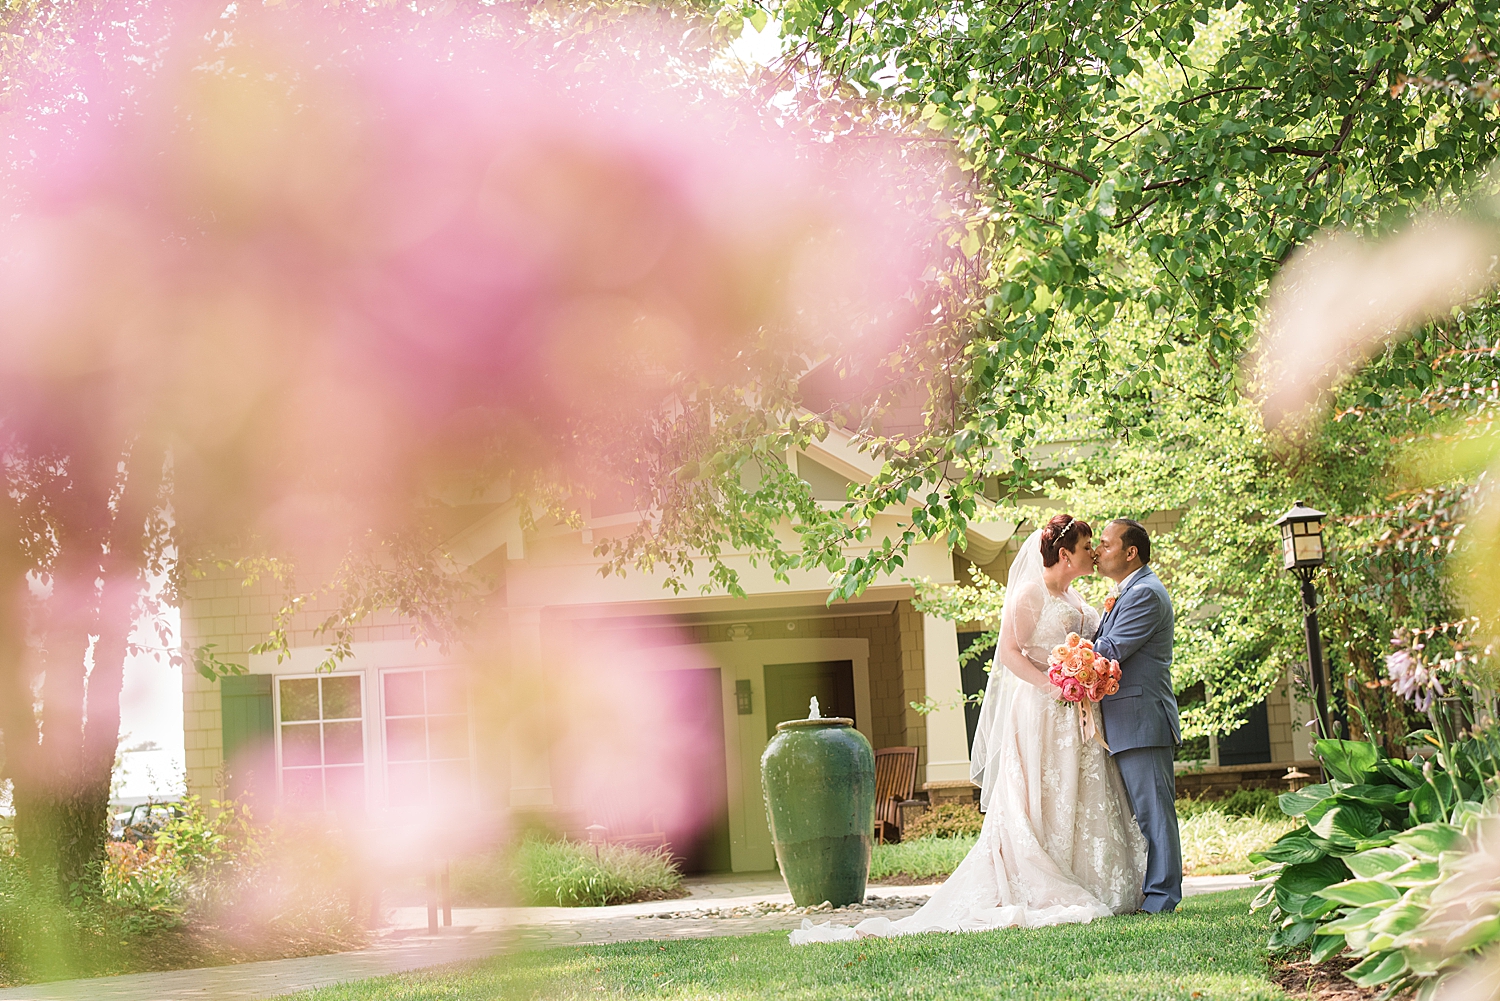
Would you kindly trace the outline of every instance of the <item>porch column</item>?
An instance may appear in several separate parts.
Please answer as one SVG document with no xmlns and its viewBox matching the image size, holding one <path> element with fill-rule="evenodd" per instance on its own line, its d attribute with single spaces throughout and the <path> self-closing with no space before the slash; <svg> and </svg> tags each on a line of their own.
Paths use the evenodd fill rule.
<svg viewBox="0 0 1500 1001">
<path fill-rule="evenodd" d="M 511 700 L 509 723 L 509 805 L 513 808 L 553 806 L 550 762 L 548 753 L 549 735 L 535 732 L 531 723 L 547 718 L 545 713 L 532 711 L 541 707 L 528 704 L 544 694 L 540 671 L 542 663 L 541 608 L 511 608 L 507 611 L 509 658 L 508 671 Z"/>
<path fill-rule="evenodd" d="M 931 614 L 923 614 L 923 636 L 926 694 L 939 707 L 926 716 L 926 778 L 928 783 L 968 782 L 970 775 L 969 747 L 962 700 L 963 694 L 956 623 Z"/>
</svg>

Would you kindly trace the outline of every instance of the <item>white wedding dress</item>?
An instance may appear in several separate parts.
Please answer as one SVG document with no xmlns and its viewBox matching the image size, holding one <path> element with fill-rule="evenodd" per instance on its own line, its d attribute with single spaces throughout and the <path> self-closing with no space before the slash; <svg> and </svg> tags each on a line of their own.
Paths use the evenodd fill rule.
<svg viewBox="0 0 1500 1001">
<path fill-rule="evenodd" d="M 975 761 L 985 755 L 993 772 L 985 783 L 987 810 L 979 839 L 962 863 L 921 909 L 904 919 L 870 918 L 853 928 L 805 922 L 803 929 L 791 932 L 791 944 L 938 931 L 956 932 L 1088 922 L 1097 917 L 1133 912 L 1140 906 L 1147 853 L 1145 840 L 1133 817 L 1118 769 L 1101 743 L 1082 738 L 1077 708 L 1016 677 L 997 660 L 985 700 L 999 703 L 980 718 L 985 731 L 975 735 Z M 1069 590 L 1072 601 L 1051 596 L 1033 584 L 1007 600 L 1040 607 L 1032 634 L 1018 644 L 1032 663 L 1045 672 L 1051 650 L 1073 632 L 1092 639 L 1099 627 L 1099 614 Z"/>
</svg>

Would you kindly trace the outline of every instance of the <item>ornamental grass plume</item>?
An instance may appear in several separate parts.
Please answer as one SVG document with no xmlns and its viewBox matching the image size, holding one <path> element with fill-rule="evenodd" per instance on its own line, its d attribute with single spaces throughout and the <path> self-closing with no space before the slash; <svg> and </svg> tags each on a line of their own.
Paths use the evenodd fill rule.
<svg viewBox="0 0 1500 1001">
<path fill-rule="evenodd" d="M 13 449 L 72 456 L 71 474 L 111 476 L 126 442 L 145 455 L 171 454 L 175 515 L 203 534 L 255 533 L 315 549 L 405 521 L 413 496 L 478 470 L 586 483 L 597 461 L 642 428 L 670 433 L 666 401 L 701 387 L 752 387 L 770 371 L 756 366 L 805 350 L 821 355 L 895 319 L 918 271 L 909 219 L 879 194 L 870 171 L 769 128 L 727 100 L 650 90 L 619 74 L 607 80 L 540 73 L 508 46 L 468 36 L 431 41 L 313 11 L 237 11 L 225 26 L 193 4 L 167 4 L 149 23 L 166 37 L 157 71 L 126 94 L 107 68 L 78 71 L 91 111 L 64 130 L 33 122 L 10 139 L 11 170 L 0 231 L 0 396 Z"/>
<path fill-rule="evenodd" d="M 405 539 L 434 579 L 469 566 L 449 551 L 452 507 L 478 499 L 531 511 L 566 510 L 602 480 L 639 477 L 645 510 L 699 512 L 698 461 L 769 434 L 796 411 L 790 384 L 807 360 L 863 350 L 882 358 L 908 318 L 928 225 L 887 195 L 878 143 L 852 157 L 762 121 L 748 101 L 639 84 L 625 59 L 594 75 L 535 64 L 522 41 L 461 30 L 464 20 L 420 19 L 394 6 L 363 5 L 356 14 L 301 5 L 104 2 L 74 8 L 76 44 L 13 91 L 30 103 L 7 118 L 0 210 L 0 452 L 12 488 L 0 512 L 0 714 L 25 844 L 55 843 L 28 835 L 29 804 L 93 797 L 102 818 L 118 728 L 118 675 L 143 577 L 190 553 L 261 552 L 316 572 L 364 556 L 377 566 Z M 97 665 L 70 708 L 61 705 L 58 664 L 48 667 L 44 729 L 31 709 L 43 662 L 20 642 L 33 623 L 29 580 L 44 570 L 52 581 L 45 626 L 74 643 L 78 693 L 87 649 Z M 499 639 L 472 655 L 484 675 L 507 674 L 513 719 L 544 700 L 541 658 Z M 579 729 L 599 734 L 623 707 L 594 704 Z M 460 818 L 412 811 L 428 829 L 461 829 Z M 703 548 L 688 529 L 651 551 Z M 85 754 L 59 735 L 88 728 Z M 391 856 L 423 839 L 389 838 Z"/>
</svg>

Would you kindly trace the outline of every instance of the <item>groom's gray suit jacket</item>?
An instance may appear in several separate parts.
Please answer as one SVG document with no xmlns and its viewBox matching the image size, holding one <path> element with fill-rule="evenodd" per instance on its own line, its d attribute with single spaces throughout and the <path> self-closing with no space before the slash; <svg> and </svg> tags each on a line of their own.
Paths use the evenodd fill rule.
<svg viewBox="0 0 1500 1001">
<path fill-rule="evenodd" d="M 1170 669 L 1172 660 L 1174 612 L 1169 594 L 1149 566 L 1145 566 L 1128 581 L 1101 622 L 1094 646 L 1103 655 L 1120 663 L 1122 676 L 1118 693 L 1104 697 L 1100 705 L 1106 739 L 1112 753 L 1143 747 L 1173 747 L 1181 742 L 1178 708 L 1173 692 Z"/>
</svg>

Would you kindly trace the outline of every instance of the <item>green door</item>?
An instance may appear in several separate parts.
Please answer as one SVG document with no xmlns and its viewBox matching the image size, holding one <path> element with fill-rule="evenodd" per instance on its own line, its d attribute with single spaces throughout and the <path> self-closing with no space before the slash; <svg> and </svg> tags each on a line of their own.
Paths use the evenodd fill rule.
<svg viewBox="0 0 1500 1001">
<path fill-rule="evenodd" d="M 810 698 L 818 697 L 821 716 L 856 718 L 852 660 L 764 665 L 767 740 L 774 736 L 776 724 L 783 721 L 808 717 Z"/>
<path fill-rule="evenodd" d="M 253 797 L 267 807 L 274 801 L 275 784 L 274 761 L 274 720 L 272 702 L 272 675 L 250 674 L 220 678 L 223 750 L 228 795 L 233 798 Z"/>
</svg>

